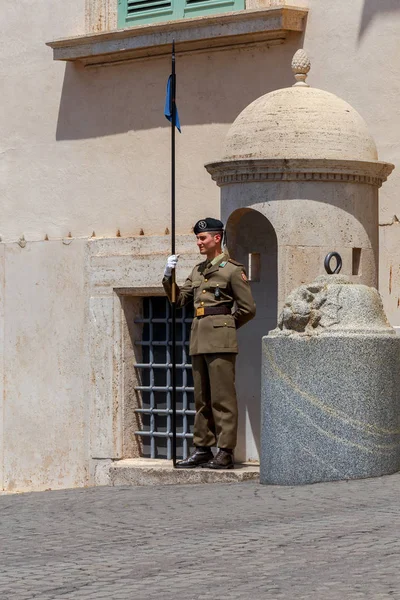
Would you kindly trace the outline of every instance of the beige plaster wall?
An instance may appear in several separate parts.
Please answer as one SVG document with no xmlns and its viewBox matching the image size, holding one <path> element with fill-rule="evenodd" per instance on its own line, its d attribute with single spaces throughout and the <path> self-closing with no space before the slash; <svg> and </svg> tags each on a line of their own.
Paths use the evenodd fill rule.
<svg viewBox="0 0 400 600">
<path fill-rule="evenodd" d="M 4 285 L 1 296 L 2 340 L 0 356 L 4 376 L 2 380 L 3 393 L 0 400 L 2 404 L 1 433 L 4 472 L 2 486 L 6 491 L 84 486 L 88 479 L 88 381 L 89 366 L 85 332 L 86 326 L 86 300 L 84 258 L 86 242 L 81 239 L 40 243 L 28 243 L 23 249 L 17 244 L 2 244 L 2 270 Z"/>
<path fill-rule="evenodd" d="M 81 34 L 85 31 L 84 10 L 84 0 L 72 0 L 68 2 L 61 0 L 33 0 L 15 3 L 11 0 L 3 0 L 1 4 L 0 31 L 1 82 L 0 139 L 0 190 L 1 208 L 0 235 L 3 241 L 16 241 L 23 231 L 28 239 L 33 240 L 43 239 L 42 231 L 46 228 L 51 232 L 65 230 L 65 215 L 57 211 L 64 181 L 66 165 L 73 163 L 78 167 L 77 158 L 72 149 L 66 155 L 56 141 L 56 126 L 65 68 L 64 64 L 54 64 L 44 43 L 49 38 Z M 64 214 L 68 209 L 68 203 L 64 197 Z"/>
<path fill-rule="evenodd" d="M 165 85 L 170 66 L 167 58 L 135 62 L 121 66 L 87 69 L 71 64 L 53 63 L 48 49 L 46 72 L 31 72 L 29 79 L 49 92 L 30 108 L 35 117 L 27 132 L 23 116 L 25 107 L 19 102 L 4 125 L 6 137 L 13 138 L 18 131 L 13 151 L 7 152 L 2 161 L 6 177 L 2 184 L 5 210 L 0 233 L 5 241 L 16 240 L 23 232 L 27 239 L 41 240 L 47 234 L 50 238 L 63 236 L 71 232 L 73 236 L 90 236 L 94 230 L 97 236 L 114 236 L 119 228 L 122 235 L 135 235 L 143 228 L 146 234 L 161 233 L 170 225 L 170 134 L 168 124 L 163 115 Z M 286 65 L 298 44 L 294 42 L 287 46 L 237 51 L 225 51 L 181 57 L 178 66 L 178 104 L 183 130 L 177 141 L 177 230 L 188 233 L 194 221 L 205 215 L 219 212 L 219 191 L 203 168 L 204 162 L 220 157 L 224 137 L 230 124 L 245 105 L 262 93 L 290 81 L 290 72 L 284 75 L 275 68 L 277 60 Z M 65 70 L 63 82 L 48 77 L 47 65 L 56 71 Z M 236 72 L 234 78 L 230 67 L 233 62 Z M 237 78 L 244 83 L 237 90 Z M 50 29 L 46 39 L 53 37 Z"/>
</svg>

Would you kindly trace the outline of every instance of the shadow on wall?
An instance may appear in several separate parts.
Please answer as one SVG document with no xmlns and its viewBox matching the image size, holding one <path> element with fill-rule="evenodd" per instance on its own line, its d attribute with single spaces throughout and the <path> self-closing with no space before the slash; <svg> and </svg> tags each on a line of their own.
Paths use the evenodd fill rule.
<svg viewBox="0 0 400 600">
<path fill-rule="evenodd" d="M 384 13 L 391 13 L 400 10 L 400 0 L 364 0 L 364 4 L 362 16 L 360 25 L 359 34 L 358 38 L 361 39 L 368 28 L 377 15 Z"/>
<path fill-rule="evenodd" d="M 139 60 L 123 65 L 88 68 L 68 62 L 66 66 L 57 125 L 56 140 L 85 139 L 168 126 L 163 114 L 166 82 L 170 71 L 169 57 L 147 60 Z M 245 106 L 258 97 L 275 89 L 292 85 L 293 81 L 290 65 L 293 54 L 303 43 L 298 34 L 291 34 L 284 45 L 250 47 L 246 48 L 214 51 L 209 54 L 186 54 L 177 56 L 177 103 L 183 133 L 185 126 L 215 123 L 231 123 Z"/>
</svg>

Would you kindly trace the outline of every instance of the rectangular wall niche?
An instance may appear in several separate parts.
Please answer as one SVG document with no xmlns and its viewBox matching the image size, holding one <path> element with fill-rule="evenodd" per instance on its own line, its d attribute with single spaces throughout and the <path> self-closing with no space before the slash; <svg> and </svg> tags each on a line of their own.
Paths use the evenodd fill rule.
<svg viewBox="0 0 400 600">
<path fill-rule="evenodd" d="M 172 459 L 172 452 L 171 335 L 172 320 L 170 304 L 165 296 L 147 296 L 141 297 L 125 295 L 121 297 L 124 317 L 123 347 L 124 419 L 125 456 L 140 456 L 148 458 Z M 194 407 L 193 384 L 189 351 L 189 337 L 193 313 L 186 308 L 177 311 L 177 457 L 184 458 L 188 457 L 193 436 Z"/>
<path fill-rule="evenodd" d="M 352 275 L 354 275 L 358 276 L 362 274 L 361 271 L 361 248 L 353 248 L 352 251 Z"/>
<path fill-rule="evenodd" d="M 261 257 L 260 253 L 250 253 L 248 261 L 249 267 L 249 281 L 254 282 L 259 282 L 261 274 Z"/>
</svg>

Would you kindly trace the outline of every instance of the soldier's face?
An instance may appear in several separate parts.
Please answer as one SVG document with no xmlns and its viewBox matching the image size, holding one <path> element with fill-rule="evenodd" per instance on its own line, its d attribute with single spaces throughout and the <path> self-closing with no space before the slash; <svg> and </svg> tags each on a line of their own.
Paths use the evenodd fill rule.
<svg viewBox="0 0 400 600">
<path fill-rule="evenodd" d="M 197 234 L 197 245 L 201 255 L 209 255 L 215 253 L 215 249 L 220 247 L 221 241 L 221 237 L 218 233 L 217 235 L 208 232 Z"/>
</svg>

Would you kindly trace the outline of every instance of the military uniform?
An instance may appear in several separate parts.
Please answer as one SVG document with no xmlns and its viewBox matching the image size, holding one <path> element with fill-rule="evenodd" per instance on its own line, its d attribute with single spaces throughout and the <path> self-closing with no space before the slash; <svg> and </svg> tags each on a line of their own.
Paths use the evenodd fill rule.
<svg viewBox="0 0 400 600">
<path fill-rule="evenodd" d="M 220 448 L 232 449 L 236 447 L 238 413 L 235 386 L 235 362 L 238 349 L 236 330 L 255 316 L 255 305 L 243 265 L 233 260 L 226 254 L 222 254 L 211 262 L 207 260 L 195 266 L 181 289 L 177 287 L 176 306 L 181 307 L 188 303 L 193 302 L 195 313 L 191 329 L 190 344 L 194 382 L 194 389 L 196 413 L 194 427 L 194 446 L 199 447 L 210 447 L 216 445 Z M 171 279 L 164 276 L 163 285 L 170 300 L 172 290 Z"/>
</svg>

